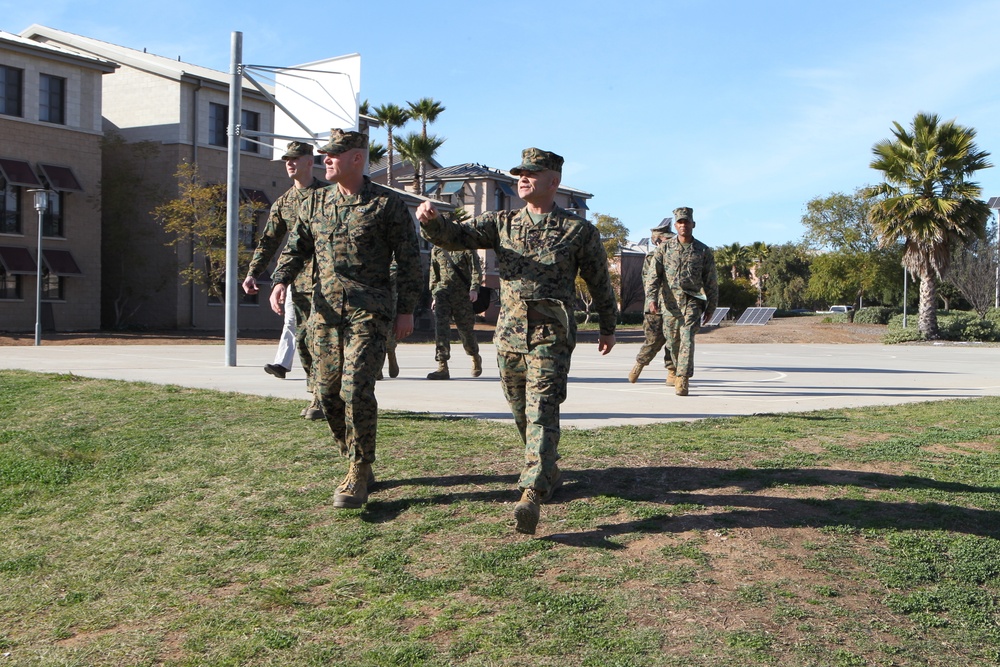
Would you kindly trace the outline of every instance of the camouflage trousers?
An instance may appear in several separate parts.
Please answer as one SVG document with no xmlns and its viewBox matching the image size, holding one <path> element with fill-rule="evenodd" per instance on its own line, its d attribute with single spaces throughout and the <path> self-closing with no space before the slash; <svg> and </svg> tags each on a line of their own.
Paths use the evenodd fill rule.
<svg viewBox="0 0 1000 667">
<path fill-rule="evenodd" d="M 292 304 L 295 314 L 296 320 L 295 341 L 298 354 L 307 379 L 307 388 L 308 392 L 313 392 L 312 365 L 313 358 L 308 337 L 308 323 L 312 308 L 311 293 L 303 293 L 293 287 L 290 291 Z"/>
<path fill-rule="evenodd" d="M 695 335 L 699 330 L 704 308 L 703 301 L 694 297 L 686 296 L 676 302 L 676 308 L 672 307 L 667 311 L 664 317 L 663 329 L 670 348 L 670 352 L 675 364 L 675 372 L 677 376 L 692 377 L 694 372 L 694 361 Z"/>
<path fill-rule="evenodd" d="M 560 406 L 566 399 L 567 383 L 572 351 L 565 336 L 556 334 L 555 330 L 562 327 L 557 323 L 528 325 L 528 353 L 498 351 L 498 363 L 503 390 L 525 447 L 525 460 L 518 484 L 520 489 L 533 488 L 543 493 L 549 489 L 558 459 L 558 445 L 560 437 Z"/>
<path fill-rule="evenodd" d="M 479 346 L 474 333 L 475 316 L 473 310 L 473 306 L 468 297 L 468 290 L 441 290 L 434 293 L 435 337 L 435 361 L 446 361 L 450 359 L 450 324 L 454 321 L 465 352 L 470 356 L 479 355 Z"/>
<path fill-rule="evenodd" d="M 674 369 L 674 365 L 670 347 L 666 343 L 663 324 L 663 315 L 651 313 L 644 313 L 643 329 L 645 340 L 636 357 L 636 363 L 646 366 L 651 363 L 661 348 L 664 349 L 664 364 L 666 369 Z"/>
<path fill-rule="evenodd" d="M 315 389 L 318 394 L 334 439 L 340 451 L 352 460 L 375 461 L 377 421 L 376 378 L 384 363 L 389 324 L 385 318 L 364 311 L 344 312 L 339 322 L 332 324 L 315 312 L 309 321 L 310 334 L 313 348 L 313 368 Z"/>
</svg>

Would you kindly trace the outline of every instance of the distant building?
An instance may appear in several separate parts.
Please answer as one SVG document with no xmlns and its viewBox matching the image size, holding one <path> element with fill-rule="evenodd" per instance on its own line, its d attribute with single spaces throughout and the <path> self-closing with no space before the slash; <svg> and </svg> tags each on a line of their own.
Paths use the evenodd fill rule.
<svg viewBox="0 0 1000 667">
<path fill-rule="evenodd" d="M 68 50 L 55 45 L 44 45 L 0 30 L 0 156 L 0 201 L 4 202 L 0 222 L 0 329 L 7 331 L 33 331 L 36 319 L 37 267 L 40 261 L 43 272 L 41 321 L 43 330 L 97 330 L 100 325 L 101 281 L 101 213 L 98 191 L 101 173 L 102 101 L 102 78 L 116 71 L 117 65 L 107 59 Z M 53 192 L 42 220 L 42 257 L 37 256 L 38 215 L 30 189 L 45 188 Z"/>
</svg>

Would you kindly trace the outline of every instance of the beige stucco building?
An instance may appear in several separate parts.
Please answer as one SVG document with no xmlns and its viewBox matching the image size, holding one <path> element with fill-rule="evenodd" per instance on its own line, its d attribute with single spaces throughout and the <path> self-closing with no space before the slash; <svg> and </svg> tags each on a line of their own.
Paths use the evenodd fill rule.
<svg viewBox="0 0 1000 667">
<path fill-rule="evenodd" d="M 101 281 L 101 211 L 100 207 L 102 78 L 113 76 L 117 66 L 108 60 L 38 43 L 0 30 L 0 200 L 4 205 L 0 221 L 0 331 L 33 331 L 36 321 L 39 216 L 31 189 L 47 188 L 52 193 L 42 221 L 42 293 L 40 317 L 43 330 L 96 330 L 100 325 Z"/>
</svg>

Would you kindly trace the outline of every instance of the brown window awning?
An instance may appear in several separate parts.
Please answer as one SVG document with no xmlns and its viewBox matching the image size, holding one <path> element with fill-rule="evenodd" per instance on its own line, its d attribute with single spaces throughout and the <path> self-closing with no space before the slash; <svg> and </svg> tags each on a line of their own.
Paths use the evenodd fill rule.
<svg viewBox="0 0 1000 667">
<path fill-rule="evenodd" d="M 0 264 L 8 275 L 35 275 L 37 272 L 37 266 L 28 249 L 23 247 L 9 246 L 0 246 Z"/>
<path fill-rule="evenodd" d="M 5 158 L 0 158 L 0 173 L 9 184 L 19 186 L 37 188 L 41 188 L 42 184 L 33 171 L 29 163 L 25 161 Z"/>
<path fill-rule="evenodd" d="M 57 191 L 77 191 L 82 192 L 83 190 L 70 167 L 52 165 L 40 163 L 38 165 L 51 188 Z"/>
<path fill-rule="evenodd" d="M 47 249 L 43 248 L 42 252 L 44 265 L 48 268 L 51 273 L 57 276 L 82 276 L 83 274 L 69 250 L 63 250 Z"/>
<path fill-rule="evenodd" d="M 248 202 L 253 204 L 258 208 L 269 208 L 272 203 L 267 196 L 266 193 L 261 190 L 243 187 L 241 187 L 240 192 L 243 199 Z"/>
</svg>

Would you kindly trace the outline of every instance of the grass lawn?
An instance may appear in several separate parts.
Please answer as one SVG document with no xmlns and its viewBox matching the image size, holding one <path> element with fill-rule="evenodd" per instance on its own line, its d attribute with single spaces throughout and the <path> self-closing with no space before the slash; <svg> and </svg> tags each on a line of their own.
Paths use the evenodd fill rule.
<svg viewBox="0 0 1000 667">
<path fill-rule="evenodd" d="M 994 398 L 564 432 L 561 449 L 565 486 L 543 510 L 538 536 L 515 534 L 512 513 L 522 448 L 512 425 L 402 413 L 381 414 L 376 489 L 363 510 L 334 510 L 331 499 L 347 465 L 334 450 L 325 426 L 299 419 L 299 401 L 15 371 L 0 373 L 0 666 L 245 665 L 460 666 L 709 666 L 996 665 L 1000 658 L 1000 399 Z"/>
</svg>

